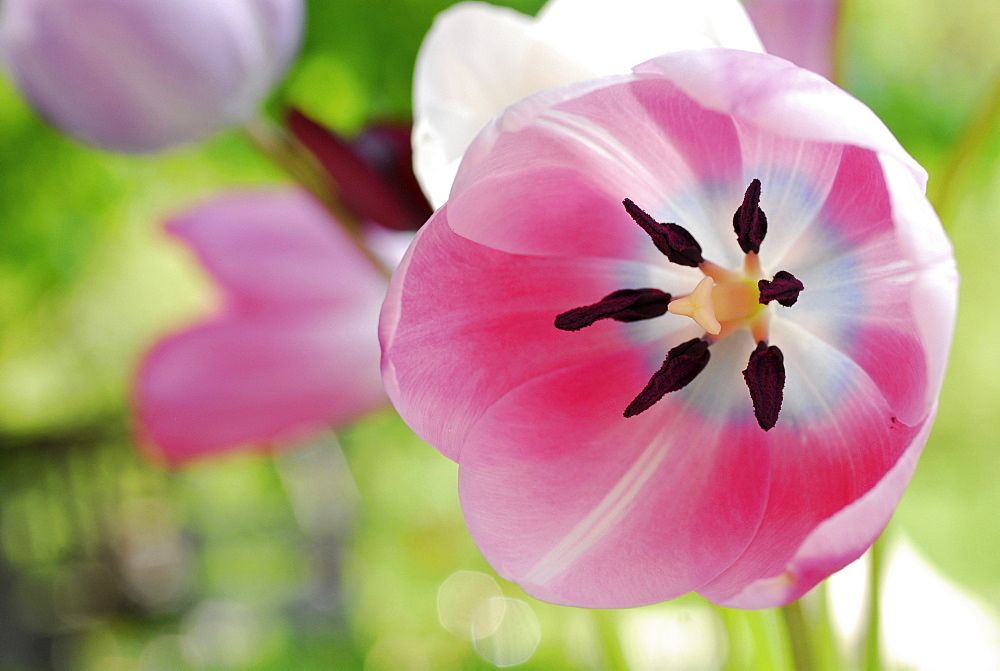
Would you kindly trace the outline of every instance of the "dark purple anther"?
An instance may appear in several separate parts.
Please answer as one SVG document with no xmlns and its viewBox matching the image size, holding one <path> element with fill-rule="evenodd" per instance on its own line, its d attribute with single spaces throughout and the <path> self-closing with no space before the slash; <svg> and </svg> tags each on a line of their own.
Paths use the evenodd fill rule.
<svg viewBox="0 0 1000 671">
<path fill-rule="evenodd" d="M 783 398 L 783 389 L 785 382 L 785 372 L 782 352 L 775 346 L 769 346 L 761 340 L 751 355 L 747 367 L 743 373 L 751 397 L 755 416 L 760 427 L 766 431 L 774 427 L 777 421 Z"/>
<path fill-rule="evenodd" d="M 624 411 L 624 417 L 628 418 L 639 414 L 650 408 L 666 394 L 683 388 L 696 378 L 706 367 L 710 358 L 709 343 L 704 340 L 695 338 L 670 349 L 662 366 L 651 378 L 645 387 Z"/>
<path fill-rule="evenodd" d="M 608 318 L 623 322 L 632 322 L 661 316 L 667 312 L 667 308 L 672 296 L 657 289 L 648 288 L 646 289 L 625 289 L 616 291 L 594 304 L 576 308 L 560 314 L 555 319 L 555 327 L 567 331 L 576 331 L 591 325 L 599 320 Z"/>
<path fill-rule="evenodd" d="M 624 199 L 623 204 L 627 212 L 635 221 L 652 239 L 656 247 L 673 263 L 685 266 L 697 267 L 703 262 L 702 251 L 700 246 L 693 236 L 683 227 L 674 223 L 659 223 L 629 199 Z"/>
<path fill-rule="evenodd" d="M 761 180 L 754 178 L 745 192 L 743 203 L 735 212 L 733 218 L 733 226 L 737 236 L 739 245 L 744 253 L 759 253 L 761 243 L 767 233 L 767 220 L 764 212 L 760 207 L 759 202 L 761 191 Z"/>
<path fill-rule="evenodd" d="M 800 293 L 804 288 L 804 284 L 788 271 L 778 271 L 775 275 L 773 280 L 758 280 L 758 287 L 760 294 L 759 302 L 766 305 L 771 301 L 775 301 L 786 307 L 792 307 L 796 302 Z"/>
</svg>

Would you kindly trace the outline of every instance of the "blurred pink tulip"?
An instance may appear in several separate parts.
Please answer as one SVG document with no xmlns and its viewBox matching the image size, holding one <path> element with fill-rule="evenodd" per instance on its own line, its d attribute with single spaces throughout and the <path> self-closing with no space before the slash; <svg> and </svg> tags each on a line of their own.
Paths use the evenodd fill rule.
<svg viewBox="0 0 1000 671">
<path fill-rule="evenodd" d="M 283 74 L 298 49 L 304 16 L 303 0 L 5 0 L 0 5 L 0 55 L 23 94 L 47 121 L 76 139 L 107 149 L 131 152 L 153 151 L 203 139 L 219 129 L 249 121 L 256 113 L 259 104 Z"/>
<path fill-rule="evenodd" d="M 347 423 L 385 402 L 378 370 L 377 315 L 386 287 L 385 277 L 359 250 L 329 214 L 306 193 L 288 190 L 234 192 L 219 197 L 171 220 L 167 230 L 189 246 L 219 287 L 223 302 L 217 314 L 160 341 L 144 359 L 135 381 L 134 402 L 141 437 L 169 462 L 177 463 L 238 448 L 287 440 L 315 430 Z"/>
<path fill-rule="evenodd" d="M 706 48 L 661 56 L 625 74 L 549 90 L 515 104 L 489 124 L 466 151 L 448 201 L 420 231 L 391 283 L 380 321 L 385 387 L 401 415 L 418 434 L 459 464 L 459 493 L 470 532 L 492 567 L 539 599 L 576 606 L 629 607 L 666 600 L 693 590 L 720 605 L 743 608 L 775 607 L 795 599 L 868 548 L 888 521 L 914 469 L 935 415 L 954 324 L 957 278 L 951 246 L 924 194 L 926 175 L 867 107 L 823 78 L 771 55 Z"/>
</svg>

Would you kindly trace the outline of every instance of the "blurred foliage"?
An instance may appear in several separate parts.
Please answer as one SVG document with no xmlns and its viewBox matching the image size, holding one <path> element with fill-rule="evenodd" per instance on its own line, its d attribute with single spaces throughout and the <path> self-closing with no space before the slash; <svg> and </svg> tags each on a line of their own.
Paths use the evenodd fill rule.
<svg viewBox="0 0 1000 671">
<path fill-rule="evenodd" d="M 213 293 L 190 256 L 160 233 L 161 222 L 186 205 L 226 187 L 285 180 L 234 130 L 205 144 L 151 157 L 116 156 L 80 146 L 52 131 L 0 79 L 0 636 L 0 668 L 133 669 L 224 668 L 259 669 L 493 669 L 471 644 L 440 627 L 435 599 L 439 585 L 456 570 L 489 571 L 468 537 L 457 503 L 456 467 L 414 437 L 390 410 L 377 414 L 341 436 L 341 446 L 328 437 L 277 454 L 230 457 L 177 472 L 164 472 L 132 444 L 127 417 L 128 380 L 142 352 L 160 334 L 179 327 L 210 308 Z M 957 173 L 943 217 L 953 238 L 963 278 L 956 344 L 935 430 L 893 526 L 910 536 L 946 573 L 994 604 L 1000 603 L 1000 357 L 1000 323 L 991 276 L 1000 254 L 1000 128 L 988 126 Z M 1000 5 L 993 0 L 855 0 L 844 11 L 841 66 L 844 85 L 873 108 L 929 171 L 932 189 L 1000 66 Z M 271 103 L 270 114 L 289 101 L 345 133 L 373 119 L 408 117 L 412 68 L 419 41 L 448 0 L 312 1 L 305 50 Z M 725 663 L 728 630 L 728 668 L 789 668 L 789 652 L 773 614 L 713 610 L 694 597 L 598 620 L 589 612 L 541 604 L 502 582 L 503 594 L 529 602 L 542 635 L 540 649 L 522 669 L 599 668 L 613 658 L 600 644 L 628 622 L 631 632 L 664 618 L 717 643 L 713 668 Z M 535 12 L 540 0 L 510 2 L 520 11 Z"/>
</svg>

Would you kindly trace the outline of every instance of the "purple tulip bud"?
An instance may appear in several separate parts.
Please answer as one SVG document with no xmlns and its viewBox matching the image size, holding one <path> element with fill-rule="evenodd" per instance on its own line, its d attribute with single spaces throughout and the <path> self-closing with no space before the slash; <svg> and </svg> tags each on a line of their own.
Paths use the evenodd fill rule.
<svg viewBox="0 0 1000 671">
<path fill-rule="evenodd" d="M 305 11 L 301 0 L 36 0 L 5 0 L 0 6 L 0 55 L 23 94 L 48 122 L 79 140 L 108 149 L 131 152 L 151 151 L 202 139 L 219 129 L 247 121 L 293 59 L 300 41 Z"/>
</svg>

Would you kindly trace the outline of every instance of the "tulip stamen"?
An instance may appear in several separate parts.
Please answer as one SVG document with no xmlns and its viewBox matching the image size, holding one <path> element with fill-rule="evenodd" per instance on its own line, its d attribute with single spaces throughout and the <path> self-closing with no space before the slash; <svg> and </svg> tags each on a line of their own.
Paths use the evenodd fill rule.
<svg viewBox="0 0 1000 671">
<path fill-rule="evenodd" d="M 692 381 L 704 370 L 710 360 L 709 343 L 703 339 L 695 338 L 680 344 L 669 351 L 660 369 L 654 373 L 645 387 L 626 408 L 623 414 L 627 418 L 640 414 L 651 407 L 669 392 L 676 391 L 684 387 Z"/>
<path fill-rule="evenodd" d="M 761 192 L 761 181 L 755 177 L 751 182 L 745 192 L 743 203 L 737 209 L 733 217 L 733 225 L 740 247 L 745 254 L 759 253 L 761 244 L 767 232 L 767 218 L 759 203 Z"/>
<path fill-rule="evenodd" d="M 791 307 L 797 302 L 799 294 L 804 288 L 803 283 L 790 273 L 783 270 L 777 272 L 771 281 L 762 279 L 758 281 L 758 288 L 760 295 L 759 300 L 761 304 L 766 304 L 773 300 L 786 307 Z"/>
<path fill-rule="evenodd" d="M 632 322 L 657 317 L 666 314 L 672 295 L 653 288 L 644 289 L 625 289 L 616 291 L 606 296 L 597 303 L 572 309 L 558 315 L 555 319 L 555 328 L 568 331 L 577 331 L 593 324 L 601 319 L 612 319 L 622 322 Z"/>
<path fill-rule="evenodd" d="M 785 371 L 783 363 L 783 354 L 779 348 L 773 345 L 769 346 L 765 341 L 760 341 L 749 359 L 747 367 L 743 373 L 752 401 L 755 418 L 762 429 L 767 431 L 775 426 L 782 403 L 785 380 Z"/>
</svg>

